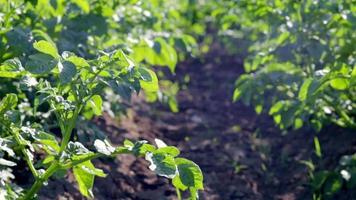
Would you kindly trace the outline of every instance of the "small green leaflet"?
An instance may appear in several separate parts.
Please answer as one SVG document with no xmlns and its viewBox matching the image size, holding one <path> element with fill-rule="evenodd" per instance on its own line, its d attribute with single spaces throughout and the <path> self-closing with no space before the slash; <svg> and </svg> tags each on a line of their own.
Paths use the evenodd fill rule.
<svg viewBox="0 0 356 200">
<path fill-rule="evenodd" d="M 142 88 L 145 92 L 157 92 L 159 89 L 158 83 L 158 79 L 154 71 L 151 70 L 146 68 L 141 67 L 140 69 L 139 67 L 139 71 L 141 75 L 142 80 L 140 80 L 140 84 Z"/>
<path fill-rule="evenodd" d="M 150 152 L 148 153 L 146 153 L 145 159 L 151 163 L 149 167 L 149 169 L 153 171 L 157 174 L 168 178 L 172 178 L 175 176 L 176 172 L 176 167 L 175 163 L 174 158 L 173 156 L 165 153 L 159 152 L 155 153 L 157 152 L 152 153 Z"/>
<path fill-rule="evenodd" d="M 91 107 L 94 113 L 94 114 L 98 116 L 102 114 L 102 104 L 103 102 L 101 96 L 97 95 L 93 95 L 89 101 L 88 102 L 88 106 Z"/>
<path fill-rule="evenodd" d="M 16 94 L 15 94 L 12 93 L 8 94 L 1 100 L 0 105 L 0 115 L 4 113 L 9 110 L 13 109 L 17 104 L 18 99 L 16 95 Z"/>
<path fill-rule="evenodd" d="M 234 102 L 240 99 L 241 95 L 241 90 L 239 88 L 235 88 L 233 95 L 233 102 Z"/>
<path fill-rule="evenodd" d="M 269 113 L 269 115 L 273 115 L 279 113 L 279 112 L 282 108 L 284 104 L 284 102 L 282 101 L 280 101 L 276 103 L 270 108 Z"/>
<path fill-rule="evenodd" d="M 78 68 L 84 67 L 88 67 L 90 66 L 86 60 L 73 54 L 72 55 L 68 55 L 68 57 L 65 57 L 62 53 L 62 57 L 66 60 L 72 63 Z"/>
<path fill-rule="evenodd" d="M 344 90 L 348 88 L 349 86 L 349 80 L 345 78 L 334 78 L 336 79 L 332 79 L 330 82 L 331 87 L 338 90 Z"/>
<path fill-rule="evenodd" d="M 33 45 L 34 48 L 39 51 L 45 54 L 51 55 L 53 58 L 57 58 L 59 57 L 57 49 L 53 44 L 44 40 L 40 40 L 42 41 L 35 42 Z"/>
<path fill-rule="evenodd" d="M 71 62 L 67 61 L 62 62 L 64 63 L 58 62 L 58 67 L 60 74 L 59 73 L 59 78 L 61 82 L 61 83 L 65 84 L 70 82 L 75 76 L 77 72 L 76 66 Z"/>
<path fill-rule="evenodd" d="M 23 69 L 22 65 L 19 59 L 18 58 L 14 58 L 12 59 L 6 60 L 5 62 L 0 65 L 0 77 L 9 78 L 14 78 L 21 74 L 21 73 Z"/>
<path fill-rule="evenodd" d="M 167 43 L 164 39 L 159 37 L 160 38 L 156 38 L 154 42 L 151 43 L 153 44 L 146 44 L 150 47 L 145 49 L 145 58 L 147 62 L 153 65 L 168 66 L 168 67 L 173 74 L 175 70 L 175 69 L 178 59 L 177 53 L 174 48 Z"/>
<path fill-rule="evenodd" d="M 103 177 L 107 176 L 106 175 L 102 170 L 95 168 L 91 161 L 87 161 L 83 163 L 75 166 L 74 168 L 73 166 L 73 171 L 74 175 L 79 187 L 79 192 L 86 197 L 90 197 L 93 198 L 92 187 L 93 189 L 94 180 L 95 176 Z"/>
<path fill-rule="evenodd" d="M 313 80 L 312 78 L 309 78 L 305 80 L 301 87 L 299 91 L 298 97 L 300 101 L 305 101 L 303 100 L 307 99 L 308 93 L 309 88 Z"/>
<path fill-rule="evenodd" d="M 314 145 L 315 149 L 315 153 L 320 159 L 322 156 L 321 147 L 318 137 L 314 137 Z"/>
<path fill-rule="evenodd" d="M 176 158 L 175 160 L 176 166 L 177 164 L 178 173 L 173 179 L 173 185 L 178 188 L 182 190 L 186 190 L 188 188 L 195 188 L 196 190 L 203 189 L 203 176 L 201 171 L 198 165 L 191 161 L 183 158 Z"/>
</svg>

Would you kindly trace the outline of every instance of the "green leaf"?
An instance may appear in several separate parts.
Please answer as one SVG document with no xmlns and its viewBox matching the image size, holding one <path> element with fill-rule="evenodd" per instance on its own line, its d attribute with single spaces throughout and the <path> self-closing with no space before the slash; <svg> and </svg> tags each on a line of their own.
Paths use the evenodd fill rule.
<svg viewBox="0 0 356 200">
<path fill-rule="evenodd" d="M 333 173 L 329 175 L 325 183 L 324 190 L 326 195 L 331 196 L 335 194 L 339 191 L 341 190 L 343 183 L 342 185 L 343 180 L 342 179 L 338 174 L 334 173 Z"/>
<path fill-rule="evenodd" d="M 17 77 L 20 73 L 16 72 L 4 71 L 0 71 L 0 77 L 7 78 L 13 78 Z"/>
<path fill-rule="evenodd" d="M 71 62 L 75 65 L 77 66 L 75 67 L 88 67 L 90 66 L 87 61 L 83 58 L 76 56 L 72 56 L 66 59 L 67 60 Z"/>
<path fill-rule="evenodd" d="M 0 67 L 0 77 L 9 78 L 14 78 L 21 74 L 21 70 L 23 70 L 22 64 L 18 58 L 14 58 L 12 59 L 6 60 Z"/>
<path fill-rule="evenodd" d="M 131 97 L 132 90 L 129 85 L 125 82 L 123 81 L 111 80 L 110 79 L 109 84 L 114 92 L 119 95 L 124 99 L 128 101 L 132 98 Z"/>
<path fill-rule="evenodd" d="M 30 59 L 26 64 L 25 69 L 30 72 L 34 74 L 41 74 L 48 73 L 53 69 L 55 68 L 57 64 L 57 60 L 55 60 L 52 56 L 44 54 L 36 54 L 29 56 L 29 58 Z"/>
<path fill-rule="evenodd" d="M 79 190 L 83 196 L 93 198 L 92 187 L 93 189 L 94 180 L 95 176 L 105 177 L 106 176 L 103 172 L 102 170 L 95 168 L 91 161 L 87 161 L 85 162 L 73 167 L 73 170 L 74 176 L 78 184 L 79 188 Z"/>
<path fill-rule="evenodd" d="M 152 77 L 150 71 L 148 71 L 148 69 L 143 67 L 139 67 L 138 70 L 138 71 L 140 74 L 141 79 L 144 81 L 150 82 L 152 81 Z"/>
<path fill-rule="evenodd" d="M 140 68 L 140 71 L 141 77 L 145 77 L 140 80 L 140 84 L 142 88 L 145 92 L 156 92 L 159 90 L 158 79 L 154 71 L 150 70 L 146 68 Z"/>
<path fill-rule="evenodd" d="M 336 79 L 332 79 L 330 82 L 331 87 L 333 87 L 335 89 L 340 90 L 344 90 L 348 88 L 349 86 L 349 80 L 345 78 L 334 78 Z"/>
<path fill-rule="evenodd" d="M 151 163 L 149 167 L 149 169 L 153 171 L 157 174 L 168 178 L 172 178 L 175 176 L 176 172 L 176 167 L 174 157 L 168 154 L 159 152 L 157 153 L 146 153 L 146 157 L 145 155 L 146 160 L 150 162 Z"/>
<path fill-rule="evenodd" d="M 4 113 L 9 110 L 13 109 L 17 104 L 18 99 L 16 94 L 10 93 L 11 94 L 6 94 L 6 96 L 1 100 L 0 105 L 0 115 Z"/>
<path fill-rule="evenodd" d="M 126 140 L 124 144 L 128 149 L 130 151 L 135 155 L 137 156 L 141 156 L 146 154 L 148 152 L 152 152 L 156 150 L 156 149 L 153 145 L 147 144 L 147 141 L 143 140 L 142 141 L 138 141 L 133 144 L 130 141 Z"/>
<path fill-rule="evenodd" d="M 305 80 L 301 87 L 299 91 L 298 97 L 300 101 L 304 101 L 308 96 L 308 91 L 311 84 L 313 80 L 312 78 L 309 78 Z"/>
<path fill-rule="evenodd" d="M 156 150 L 155 153 L 165 153 L 170 155 L 174 157 L 178 156 L 180 153 L 179 149 L 173 146 L 165 146 L 167 147 L 163 147 Z"/>
<path fill-rule="evenodd" d="M 321 189 L 324 184 L 326 180 L 330 174 L 328 171 L 319 171 L 314 174 L 314 178 L 312 179 L 311 184 L 314 190 L 316 190 L 316 191 Z"/>
<path fill-rule="evenodd" d="M 119 50 L 114 53 L 112 58 L 119 60 L 117 62 L 119 66 L 124 67 L 128 69 L 130 69 L 135 66 L 135 65 L 132 60 L 130 60 L 122 50 Z"/>
<path fill-rule="evenodd" d="M 82 166 L 80 167 L 89 174 L 94 175 L 100 177 L 104 177 L 108 176 L 103 172 L 103 170 L 96 168 L 95 167 L 91 162 L 91 161 L 84 162 Z"/>
<path fill-rule="evenodd" d="M 42 41 L 35 42 L 33 45 L 34 48 L 39 51 L 45 54 L 51 55 L 52 57 L 57 58 L 59 57 L 58 52 L 56 46 L 55 46 L 51 43 L 44 40 L 40 40 Z"/>
<path fill-rule="evenodd" d="M 235 88 L 233 95 L 233 102 L 235 102 L 240 99 L 241 95 L 241 90 L 239 88 Z"/>
<path fill-rule="evenodd" d="M 89 13 L 90 11 L 90 5 L 88 1 L 86 0 L 70 0 L 74 3 L 86 13 Z"/>
<path fill-rule="evenodd" d="M 255 107 L 255 111 L 257 114 L 261 114 L 261 113 L 263 110 L 263 106 L 261 105 L 256 105 Z"/>
<path fill-rule="evenodd" d="M 33 136 L 34 140 L 44 145 L 48 148 L 50 149 L 47 149 L 58 153 L 60 149 L 59 145 L 55 137 L 55 136 L 52 135 L 42 131 L 37 131 Z"/>
<path fill-rule="evenodd" d="M 174 73 L 175 69 L 178 59 L 177 53 L 174 48 L 167 43 L 163 38 L 156 38 L 152 45 L 150 45 L 151 48 L 146 49 L 145 56 L 146 61 L 151 64 L 156 65 L 164 66 L 168 66 L 172 73 Z"/>
<path fill-rule="evenodd" d="M 294 129 L 296 130 L 302 127 L 303 125 L 303 120 L 299 118 L 296 118 L 294 122 Z"/>
<path fill-rule="evenodd" d="M 202 191 L 203 187 L 203 175 L 198 165 L 191 161 L 183 158 L 176 158 L 175 161 L 178 170 L 178 174 L 173 178 L 173 182 L 174 186 L 182 190 L 186 190 L 188 188 L 195 188 L 196 190 L 201 189 Z"/>
<path fill-rule="evenodd" d="M 75 76 L 77 72 L 76 66 L 71 62 L 67 61 L 62 62 L 64 63 L 59 62 L 58 65 L 59 70 L 60 74 L 59 73 L 59 78 L 61 82 L 61 83 L 65 84 L 71 82 L 72 80 Z"/>
<path fill-rule="evenodd" d="M 356 77 L 356 66 L 354 66 L 352 72 L 351 73 L 351 77 Z"/>
<path fill-rule="evenodd" d="M 316 137 L 314 137 L 314 143 L 315 153 L 320 159 L 322 157 L 321 148 L 321 146 L 318 138 Z"/>
<path fill-rule="evenodd" d="M 176 99 L 173 95 L 173 97 L 169 97 L 168 102 L 169 108 L 170 106 L 171 111 L 175 113 L 179 111 L 179 107 Z"/>
<path fill-rule="evenodd" d="M 269 113 L 269 115 L 273 115 L 277 113 L 282 109 L 284 104 L 283 105 L 283 101 L 280 101 L 276 103 L 270 108 Z"/>
<path fill-rule="evenodd" d="M 89 101 L 88 100 L 89 105 L 92 109 L 94 113 L 94 114 L 98 116 L 102 114 L 102 99 L 100 95 L 93 95 Z"/>
<path fill-rule="evenodd" d="M 7 67 L 7 70 L 16 71 L 20 70 L 22 68 L 22 64 L 21 62 L 18 58 L 14 58 L 12 59 L 7 60 L 3 63 L 4 64 L 2 65 Z"/>
</svg>

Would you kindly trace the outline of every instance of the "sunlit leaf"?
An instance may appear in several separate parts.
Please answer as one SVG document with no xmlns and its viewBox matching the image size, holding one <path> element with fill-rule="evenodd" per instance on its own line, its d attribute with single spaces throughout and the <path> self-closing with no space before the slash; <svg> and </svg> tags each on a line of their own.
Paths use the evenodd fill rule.
<svg viewBox="0 0 356 200">
<path fill-rule="evenodd" d="M 42 41 L 35 42 L 33 45 L 34 48 L 39 51 L 45 54 L 51 55 L 53 58 L 57 58 L 59 57 L 57 49 L 53 44 L 44 40 L 40 40 Z"/>
</svg>

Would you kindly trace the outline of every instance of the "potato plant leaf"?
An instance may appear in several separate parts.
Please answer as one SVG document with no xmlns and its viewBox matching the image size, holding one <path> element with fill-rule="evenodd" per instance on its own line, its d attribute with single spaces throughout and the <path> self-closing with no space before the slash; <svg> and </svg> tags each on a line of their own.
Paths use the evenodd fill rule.
<svg viewBox="0 0 356 200">
<path fill-rule="evenodd" d="M 33 45 L 34 48 L 40 52 L 45 53 L 43 54 L 47 54 L 53 57 L 53 58 L 57 58 L 59 57 L 57 49 L 53 44 L 44 40 L 40 40 L 42 41 L 35 42 Z"/>
<path fill-rule="evenodd" d="M 25 68 L 28 71 L 34 74 L 41 74 L 48 73 L 53 69 L 55 68 L 57 64 L 57 60 L 55 60 L 52 56 L 45 54 L 39 53 L 37 54 L 36 54 L 29 56 L 29 61 L 26 63 Z"/>
<path fill-rule="evenodd" d="M 298 97 L 300 101 L 304 101 L 307 97 L 308 95 L 308 91 L 311 84 L 313 80 L 314 79 L 308 78 L 310 79 L 306 79 L 302 85 L 299 91 Z"/>
<path fill-rule="evenodd" d="M 155 152 L 151 153 L 147 153 L 145 158 L 151 163 L 149 167 L 149 169 L 153 171 L 157 174 L 168 178 L 172 178 L 175 176 L 176 172 L 176 167 L 174 157 L 171 155 L 160 152 Z"/>
<path fill-rule="evenodd" d="M 145 68 L 141 68 L 141 70 L 139 71 L 143 80 L 140 80 L 140 85 L 142 89 L 146 92 L 156 92 L 159 90 L 158 79 L 154 71 Z"/>
<path fill-rule="evenodd" d="M 73 173 L 76 180 L 78 184 L 80 193 L 84 196 L 94 198 L 92 190 L 95 176 L 105 177 L 106 175 L 100 170 L 95 168 L 91 161 L 87 161 L 83 163 L 78 165 L 73 168 Z"/>
<path fill-rule="evenodd" d="M 58 65 L 59 70 L 60 74 L 59 73 L 59 78 L 62 84 L 65 84 L 70 82 L 75 76 L 77 72 L 76 66 L 71 62 L 67 61 L 62 62 L 64 63 L 59 62 Z"/>
<path fill-rule="evenodd" d="M 344 90 L 348 88 L 349 84 L 349 83 L 348 79 L 342 78 L 334 78 L 336 79 L 332 79 L 330 82 L 331 87 L 337 90 Z"/>
<path fill-rule="evenodd" d="M 175 161 L 177 166 L 178 172 L 178 174 L 173 178 L 173 182 L 174 186 L 182 190 L 186 190 L 188 188 L 194 188 L 197 190 L 199 189 L 203 189 L 203 176 L 201 171 L 198 165 L 191 161 L 183 158 L 176 158 Z"/>
</svg>

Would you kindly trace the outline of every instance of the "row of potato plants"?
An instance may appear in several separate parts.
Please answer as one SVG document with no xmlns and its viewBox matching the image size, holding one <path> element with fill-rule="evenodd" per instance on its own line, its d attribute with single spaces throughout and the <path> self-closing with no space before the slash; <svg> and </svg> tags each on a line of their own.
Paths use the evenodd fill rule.
<svg viewBox="0 0 356 200">
<path fill-rule="evenodd" d="M 0 168 L 2 176 L 0 178 L 0 199 L 36 199 L 38 191 L 53 177 L 62 177 L 68 170 L 72 170 L 81 194 L 87 197 L 93 197 L 92 189 L 95 177 L 106 177 L 105 173 L 93 165 L 92 160 L 103 157 L 114 157 L 119 154 L 127 153 L 143 157 L 150 163 L 149 168 L 161 176 L 169 178 L 176 189 L 178 198 L 182 198 L 181 191 L 190 190 L 190 199 L 198 199 L 198 190 L 203 189 L 203 176 L 199 166 L 189 160 L 179 157 L 180 151 L 175 147 L 166 145 L 163 141 L 156 139 L 156 146 L 148 144 L 146 140 L 134 142 L 126 140 L 122 146 L 114 146 L 89 120 L 106 112 L 114 116 L 131 98 L 132 93 L 144 92 L 149 101 L 161 100 L 168 103 L 174 112 L 178 109 L 175 97 L 175 83 L 169 83 L 160 89 L 160 82 L 154 70 L 149 66 L 167 66 L 173 74 L 178 60 L 190 54 L 196 42 L 191 36 L 179 31 L 190 23 L 189 18 L 181 16 L 186 12 L 184 2 L 176 9 L 173 1 L 164 2 L 157 0 L 144 1 L 130 0 L 107 1 L 101 0 L 85 1 L 39 0 L 35 1 L 19 0 L 10 1 L 0 0 L 0 99 Z M 34 179 L 33 185 L 29 188 L 22 188 L 16 183 L 13 171 L 20 162 L 25 162 Z M 80 135 L 92 133 L 87 141 L 80 141 Z M 175 20 L 180 17 L 187 20 Z M 56 128 L 61 134 L 56 134 Z"/>
<path fill-rule="evenodd" d="M 286 133 L 291 130 L 312 127 L 318 133 L 323 127 L 333 124 L 343 127 L 345 131 L 352 133 L 356 126 L 356 45 L 356 36 L 354 31 L 356 26 L 356 6 L 352 0 L 315 1 L 311 0 L 298 1 L 286 0 L 254 0 L 232 1 L 195 1 L 194 12 L 196 23 L 207 24 L 205 38 L 201 40 L 205 46 L 210 44 L 213 39 L 219 41 L 231 56 L 238 56 L 244 58 L 244 73 L 236 80 L 233 101 L 240 101 L 249 106 L 253 106 L 257 114 L 266 113 L 273 117 L 275 124 Z M 340 164 L 333 170 L 325 170 L 308 162 L 306 164 L 310 170 L 310 186 L 313 192 L 313 199 L 332 199 L 337 195 L 342 194 L 345 189 L 352 192 L 356 186 L 356 171 L 355 154 L 340 156 Z M 201 35 L 197 32 L 193 32 L 199 39 Z"/>
<path fill-rule="evenodd" d="M 254 106 L 256 113 L 266 113 L 272 116 L 277 126 L 286 132 L 292 129 L 298 129 L 302 127 L 313 127 L 318 133 L 323 127 L 333 124 L 346 128 L 345 131 L 352 133 L 356 126 L 356 32 L 356 4 L 351 0 L 316 1 L 310 0 L 301 1 L 283 0 L 254 0 L 252 1 L 229 1 L 221 2 L 212 13 L 221 40 L 229 48 L 231 52 L 245 57 L 244 62 L 245 73 L 237 78 L 233 98 L 234 102 L 239 100 L 247 105 Z M 339 167 L 333 170 L 323 170 L 318 166 L 312 166 L 311 180 L 310 184 L 314 194 L 313 199 L 332 199 L 346 189 L 352 193 L 356 186 L 356 171 L 355 154 L 342 156 Z M 225 8 L 223 4 L 230 4 Z"/>
</svg>

